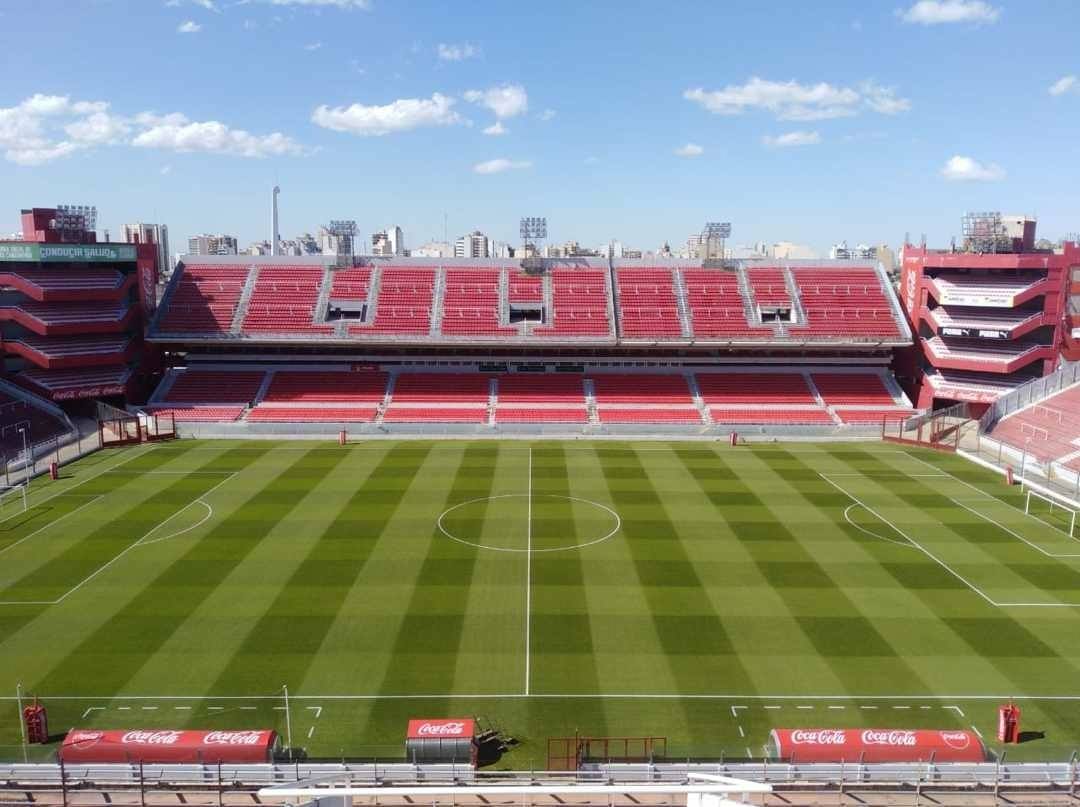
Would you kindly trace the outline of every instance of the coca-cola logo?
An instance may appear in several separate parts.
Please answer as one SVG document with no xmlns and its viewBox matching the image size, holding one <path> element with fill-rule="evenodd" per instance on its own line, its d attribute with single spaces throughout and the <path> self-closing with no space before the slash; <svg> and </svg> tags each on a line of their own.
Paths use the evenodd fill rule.
<svg viewBox="0 0 1080 807">
<path fill-rule="evenodd" d="M 68 743 L 80 743 L 95 742 L 104 738 L 104 732 L 100 731 L 87 730 L 70 733 Z"/>
<path fill-rule="evenodd" d="M 963 731 L 943 731 L 939 733 L 942 741 L 951 748 L 958 750 L 966 749 L 970 743 L 970 737 L 968 733 Z"/>
<path fill-rule="evenodd" d="M 165 731 L 130 731 L 123 734 L 121 738 L 121 743 L 126 744 L 174 745 L 180 740 L 181 732 L 173 730 Z"/>
<path fill-rule="evenodd" d="M 842 745 L 846 743 L 846 735 L 844 730 L 840 730 L 824 729 L 825 730 L 793 730 L 791 734 L 791 743 L 796 744 L 835 745 Z"/>
<path fill-rule="evenodd" d="M 894 730 L 875 730 L 871 729 L 862 731 L 861 738 L 864 745 L 912 746 L 917 746 L 916 734 L 912 731 Z"/>
<path fill-rule="evenodd" d="M 465 724 L 462 722 L 447 722 L 445 723 L 424 723 L 419 726 L 416 733 L 420 736 L 459 736 L 465 733 Z"/>
<path fill-rule="evenodd" d="M 255 731 L 213 731 L 207 733 L 203 740 L 203 744 L 208 745 L 257 745 L 261 743 L 262 736 L 261 732 Z"/>
</svg>

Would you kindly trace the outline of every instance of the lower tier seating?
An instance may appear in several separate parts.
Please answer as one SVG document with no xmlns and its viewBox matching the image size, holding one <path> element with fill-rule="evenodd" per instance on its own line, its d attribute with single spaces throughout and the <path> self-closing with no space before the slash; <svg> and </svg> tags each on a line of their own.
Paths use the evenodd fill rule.
<svg viewBox="0 0 1080 807">
<path fill-rule="evenodd" d="M 745 408 L 721 407 L 709 407 L 709 413 L 713 422 L 719 424 L 754 424 L 831 425 L 835 423 L 827 411 L 821 408 L 807 408 L 803 409 L 785 408 L 766 409 L 761 407 Z"/>
<path fill-rule="evenodd" d="M 675 407 L 661 408 L 635 408 L 611 406 L 598 406 L 598 412 L 599 420 L 603 423 L 679 423 L 702 424 L 701 415 L 697 409 L 688 407 L 679 408 Z"/>
<path fill-rule="evenodd" d="M 384 423 L 486 423 L 488 417 L 486 408 L 460 407 L 397 407 L 391 406 L 383 416 Z"/>
<path fill-rule="evenodd" d="M 826 405 L 842 405 L 846 404 L 863 405 L 892 405 L 897 403 L 878 374 L 867 372 L 858 373 L 812 373 L 812 379 Z"/>
<path fill-rule="evenodd" d="M 244 411 L 244 406 L 166 406 L 164 407 L 149 407 L 145 410 L 152 414 L 162 416 L 172 416 L 175 422 L 229 422 L 237 420 Z"/>
<path fill-rule="evenodd" d="M 695 378 L 703 401 L 708 404 L 815 404 L 816 400 L 807 384 L 805 376 L 800 373 L 721 373 L 696 373 Z"/>
<path fill-rule="evenodd" d="M 246 420 L 254 422 L 370 422 L 374 420 L 376 413 L 376 406 L 363 406 L 347 407 L 343 406 L 325 407 L 266 406 L 260 405 L 249 412 Z"/>
<path fill-rule="evenodd" d="M 881 409 L 855 409 L 840 407 L 835 407 L 833 411 L 843 424 L 878 424 L 884 421 L 891 423 L 904 420 L 914 415 L 915 411 L 907 408 Z"/>
<path fill-rule="evenodd" d="M 170 403 L 248 403 L 254 400 L 265 377 L 264 371 L 195 370 L 189 369 L 178 374 L 172 385 L 165 394 L 165 399 Z"/>
<path fill-rule="evenodd" d="M 263 399 L 263 403 L 323 403 L 380 402 L 385 395 L 388 377 L 386 372 L 368 371 L 349 372 L 343 371 L 290 371 L 280 370 L 274 372 L 269 388 Z"/>
<path fill-rule="evenodd" d="M 523 408 L 499 407 L 496 412 L 496 422 L 507 423 L 586 423 L 588 419 L 586 407 Z"/>
<path fill-rule="evenodd" d="M 680 374 L 598 374 L 590 376 L 593 386 L 597 404 L 689 404 L 693 403 L 686 377 Z"/>
</svg>

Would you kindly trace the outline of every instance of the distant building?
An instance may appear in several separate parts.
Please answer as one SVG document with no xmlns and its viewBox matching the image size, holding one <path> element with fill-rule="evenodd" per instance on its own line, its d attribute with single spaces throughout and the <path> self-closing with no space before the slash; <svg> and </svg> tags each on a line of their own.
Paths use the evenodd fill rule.
<svg viewBox="0 0 1080 807">
<path fill-rule="evenodd" d="M 305 233 L 297 237 L 296 241 L 299 244 L 304 255 L 314 255 L 321 254 L 321 245 L 311 233 Z M 353 254 L 350 248 L 349 255 Z"/>
<path fill-rule="evenodd" d="M 454 248 L 447 242 L 431 241 L 421 246 L 413 249 L 410 254 L 415 257 L 440 258 L 449 258 L 454 256 Z"/>
<path fill-rule="evenodd" d="M 830 259 L 843 260 L 878 260 L 878 247 L 864 244 L 859 244 L 850 248 L 846 240 L 833 245 L 830 250 L 829 255 Z"/>
<path fill-rule="evenodd" d="M 342 232 L 336 232 L 325 226 L 321 226 L 318 231 L 318 242 L 310 236 L 312 252 L 306 254 L 318 254 L 342 257 L 350 257 L 356 254 L 353 235 Z"/>
<path fill-rule="evenodd" d="M 188 245 L 188 253 L 192 255 L 234 255 L 238 254 L 237 240 L 235 236 L 220 234 L 203 234 L 189 238 Z"/>
<path fill-rule="evenodd" d="M 121 225 L 121 241 L 125 243 L 152 243 L 157 245 L 158 265 L 163 275 L 167 277 L 171 274 L 173 267 L 170 258 L 168 229 L 167 225 L 142 223 Z"/>
<path fill-rule="evenodd" d="M 400 256 L 406 254 L 403 231 L 399 226 L 393 226 L 372 235 L 372 254 L 379 256 Z"/>
<path fill-rule="evenodd" d="M 491 253 L 490 257 L 505 259 L 513 258 L 515 255 L 515 247 L 506 242 L 492 242 L 490 249 Z"/>
<path fill-rule="evenodd" d="M 262 241 L 252 242 L 245 251 L 245 254 L 256 256 L 267 256 L 271 254 L 271 246 L 269 241 L 264 240 Z"/>
<path fill-rule="evenodd" d="M 457 239 L 454 246 L 454 258 L 490 258 L 490 242 L 487 236 L 478 230 L 472 232 Z"/>
<path fill-rule="evenodd" d="M 816 251 L 810 247 L 805 245 L 796 244 L 792 242 L 781 241 L 774 243 L 770 249 L 771 257 L 781 260 L 808 259 L 814 259 L 818 258 Z"/>
</svg>

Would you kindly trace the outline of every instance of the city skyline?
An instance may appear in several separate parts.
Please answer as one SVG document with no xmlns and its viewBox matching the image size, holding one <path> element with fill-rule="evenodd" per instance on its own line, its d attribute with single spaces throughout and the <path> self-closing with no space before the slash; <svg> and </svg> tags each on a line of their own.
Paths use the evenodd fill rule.
<svg viewBox="0 0 1080 807">
<path fill-rule="evenodd" d="M 371 0 L 248 2 L 175 0 L 138 6 L 105 1 L 72 3 L 60 27 L 24 8 L 1 11 L 17 70 L 0 77 L 0 180 L 16 204 L 45 207 L 62 200 L 97 204 L 113 233 L 128 221 L 164 222 L 178 245 L 201 232 L 234 232 L 242 244 L 266 239 L 268 189 L 280 184 L 282 231 L 307 232 L 334 218 L 354 219 L 366 235 L 396 221 L 416 246 L 481 229 L 494 240 L 512 242 L 519 215 L 548 214 L 555 239 L 593 245 L 616 239 L 643 249 L 679 243 L 706 220 L 732 220 L 737 243 L 791 239 L 824 254 L 837 239 L 897 244 L 905 235 L 946 246 L 967 209 L 1038 215 L 1041 233 L 1053 241 L 1080 228 L 1080 201 L 1055 189 L 1080 182 L 1071 135 L 1080 112 L 1076 64 L 1068 47 L 1080 10 L 1041 2 L 1020 6 L 976 0 L 926 0 L 876 7 L 842 2 L 810 8 L 789 4 L 718 9 L 704 3 L 671 12 L 598 3 L 571 12 L 477 4 L 464 11 L 422 2 L 405 8 Z M 993 63 L 994 79 L 971 77 L 972 65 Z M 616 19 L 617 37 L 597 38 Z"/>
</svg>

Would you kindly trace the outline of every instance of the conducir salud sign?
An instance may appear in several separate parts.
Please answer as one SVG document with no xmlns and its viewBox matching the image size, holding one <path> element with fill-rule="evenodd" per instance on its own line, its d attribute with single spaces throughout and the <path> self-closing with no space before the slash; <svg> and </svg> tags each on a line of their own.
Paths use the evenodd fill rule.
<svg viewBox="0 0 1080 807">
<path fill-rule="evenodd" d="M 129 244 L 48 244 L 13 242 L 9 243 L 0 242 L 0 262 L 11 262 L 131 262 L 136 260 L 136 246 Z"/>
</svg>

